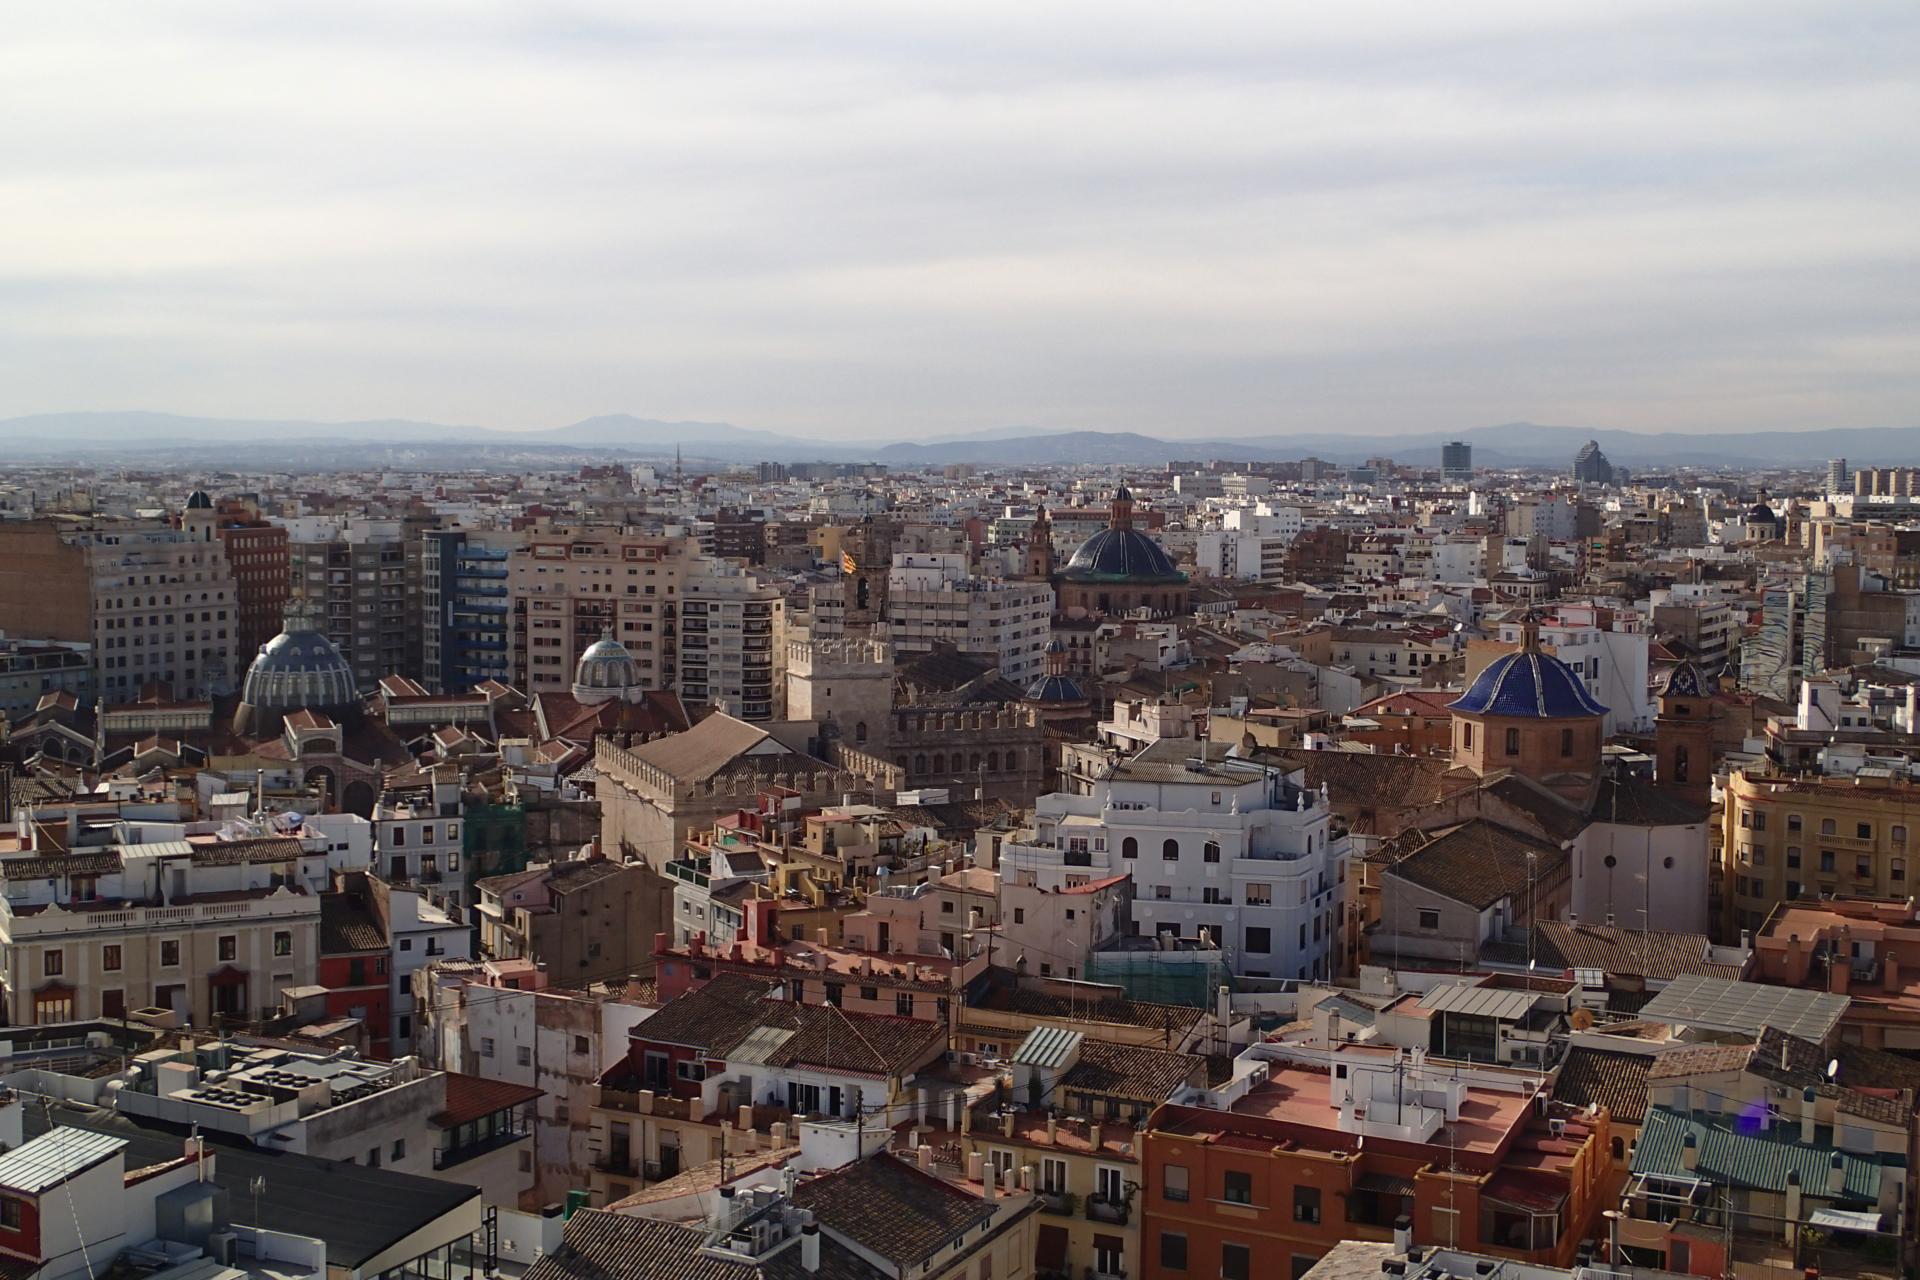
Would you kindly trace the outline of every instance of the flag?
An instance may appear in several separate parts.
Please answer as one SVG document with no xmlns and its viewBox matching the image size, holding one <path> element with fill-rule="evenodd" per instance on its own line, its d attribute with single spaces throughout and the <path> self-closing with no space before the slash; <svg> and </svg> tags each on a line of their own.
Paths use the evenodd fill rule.
<svg viewBox="0 0 1920 1280">
<path fill-rule="evenodd" d="M 857 573 L 858 569 L 857 563 L 850 551 L 843 550 L 841 558 L 841 569 L 843 574 L 851 576 Z"/>
</svg>

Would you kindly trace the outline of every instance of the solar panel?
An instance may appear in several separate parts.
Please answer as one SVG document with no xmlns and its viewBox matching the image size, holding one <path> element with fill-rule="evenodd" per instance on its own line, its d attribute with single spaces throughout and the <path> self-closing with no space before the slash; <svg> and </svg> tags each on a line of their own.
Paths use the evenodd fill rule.
<svg viewBox="0 0 1920 1280">
<path fill-rule="evenodd" d="M 1768 1026 L 1784 1033 L 1814 1043 L 1824 1043 L 1850 1003 L 1846 996 L 1694 975 L 1682 975 L 1667 986 L 1641 1009 L 1642 1018 L 1717 1031 L 1756 1035 Z"/>
<path fill-rule="evenodd" d="M 107 1134 L 69 1127 L 55 1128 L 0 1157 L 0 1186 L 29 1194 L 38 1194 L 61 1183 L 129 1145 L 127 1140 Z"/>
</svg>

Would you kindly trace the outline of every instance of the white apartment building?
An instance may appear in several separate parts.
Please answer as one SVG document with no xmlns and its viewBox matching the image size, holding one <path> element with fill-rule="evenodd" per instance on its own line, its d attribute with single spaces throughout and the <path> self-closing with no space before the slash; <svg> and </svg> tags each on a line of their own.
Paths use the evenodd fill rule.
<svg viewBox="0 0 1920 1280">
<path fill-rule="evenodd" d="M 731 561 L 704 559 L 695 562 L 683 577 L 679 629 L 679 690 L 687 706 L 722 706 L 731 714 L 746 721 L 769 721 L 784 717 L 784 596 L 778 587 Z"/>
<path fill-rule="evenodd" d="M 1652 732 L 1656 708 L 1649 690 L 1649 637 L 1638 614 L 1576 605 L 1560 605 L 1554 617 L 1538 624 L 1541 646 L 1555 655 L 1580 677 L 1588 692 L 1607 709 L 1602 735 Z M 1515 647 L 1522 642 L 1523 622 L 1514 620 L 1499 624 L 1499 639 Z"/>
<path fill-rule="evenodd" d="M 1128 874 L 1134 880 L 1133 925 L 1139 934 L 1196 938 L 1204 931 L 1222 948 L 1234 973 L 1250 977 L 1313 979 L 1330 977 L 1339 955 L 1337 939 L 1349 849 L 1345 837 L 1332 838 L 1328 802 L 1299 784 L 1303 776 L 1237 757 L 1237 747 L 1165 737 L 1131 755 L 1115 758 L 1086 794 L 1055 793 L 1038 798 L 1034 826 L 1002 843 L 1001 868 L 1043 888 L 1065 889 Z M 1041 957 L 1055 966 L 1085 967 L 1084 956 L 1027 957 L 1034 972 Z"/>
<path fill-rule="evenodd" d="M 97 694 L 110 705 L 131 702 L 147 682 L 165 681 L 180 699 L 202 698 L 229 690 L 236 675 L 237 594 L 224 546 L 209 524 L 181 531 L 160 523 L 107 526 L 84 533 L 91 581 L 93 639 Z"/>
<path fill-rule="evenodd" d="M 963 652 L 994 655 L 1003 677 L 1017 685 L 1042 674 L 1054 607 L 1054 589 L 1046 583 L 970 579 L 964 555 L 949 553 L 896 553 L 889 571 L 886 619 L 895 650 L 902 654 L 925 653 L 943 642 Z"/>
</svg>

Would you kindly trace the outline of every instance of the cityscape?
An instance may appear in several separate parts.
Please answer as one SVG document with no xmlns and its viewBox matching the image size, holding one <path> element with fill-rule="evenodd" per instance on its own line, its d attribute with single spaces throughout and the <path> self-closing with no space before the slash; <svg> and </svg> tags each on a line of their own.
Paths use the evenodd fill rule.
<svg viewBox="0 0 1920 1280">
<path fill-rule="evenodd" d="M 0 983 L 0 1280 L 1915 1280 L 1920 1270 L 1920 314 L 1914 305 L 1920 10 L 1896 5 L 1418 5 L 765 4 L 73 3 L 12 14 L 0 60 Z"/>
</svg>

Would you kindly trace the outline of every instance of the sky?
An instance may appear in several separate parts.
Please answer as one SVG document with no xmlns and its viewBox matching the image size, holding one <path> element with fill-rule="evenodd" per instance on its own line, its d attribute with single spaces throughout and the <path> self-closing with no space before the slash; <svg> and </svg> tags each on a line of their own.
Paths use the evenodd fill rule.
<svg viewBox="0 0 1920 1280">
<path fill-rule="evenodd" d="M 17 9 L 0 44 L 0 415 L 124 408 L 231 417 L 407 418 L 502 427 L 553 427 L 599 413 L 710 420 L 830 438 L 909 439 L 1022 424 L 1216 438 L 1305 431 L 1430 432 L 1519 420 L 1650 432 L 1920 425 L 1919 7 L 1909 3 L 1475 3 L 974 3 L 293 2 L 61 3 Z"/>
</svg>

